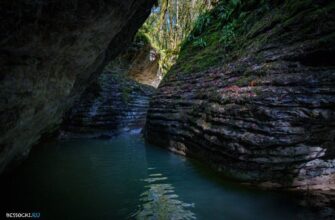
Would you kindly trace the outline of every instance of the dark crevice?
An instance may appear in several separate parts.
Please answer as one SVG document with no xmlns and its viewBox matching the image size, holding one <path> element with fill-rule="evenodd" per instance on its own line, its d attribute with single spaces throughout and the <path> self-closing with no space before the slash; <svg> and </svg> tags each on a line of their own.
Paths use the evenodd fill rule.
<svg viewBox="0 0 335 220">
<path fill-rule="evenodd" d="M 302 64 L 306 66 L 317 67 L 324 67 L 335 66 L 335 50 L 325 50 L 321 51 L 317 51 L 310 53 L 306 54 L 298 59 L 301 63 Z"/>
</svg>

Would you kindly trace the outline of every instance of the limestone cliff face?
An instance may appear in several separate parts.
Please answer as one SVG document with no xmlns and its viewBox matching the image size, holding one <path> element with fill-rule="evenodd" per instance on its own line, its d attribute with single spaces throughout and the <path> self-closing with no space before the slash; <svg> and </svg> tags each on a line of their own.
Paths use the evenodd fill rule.
<svg viewBox="0 0 335 220">
<path fill-rule="evenodd" d="M 124 52 L 120 58 L 124 60 L 127 58 L 127 62 L 125 68 L 124 74 L 130 78 L 140 83 L 152 86 L 157 88 L 162 78 L 159 66 L 159 61 L 160 57 L 153 47 L 148 43 L 142 41 L 138 41 L 140 42 L 135 42 L 128 48 L 126 52 Z"/>
<path fill-rule="evenodd" d="M 206 24 L 208 31 L 195 37 L 196 42 L 188 42 L 183 47 L 178 62 L 163 80 L 151 102 L 146 125 L 146 137 L 149 142 L 163 145 L 173 151 L 192 157 L 200 158 L 218 170 L 246 182 L 269 186 L 308 189 L 327 189 L 335 187 L 335 19 L 335 7 L 333 1 L 292 1 L 267 5 L 261 4 L 238 9 L 240 13 L 231 12 L 235 19 L 223 24 L 222 32 L 212 31 L 221 24 Z M 216 17 L 217 7 L 212 14 L 213 21 Z M 221 34 L 231 36 L 224 39 Z"/>
<path fill-rule="evenodd" d="M 141 130 L 144 126 L 150 98 L 155 91 L 154 87 L 144 85 L 126 77 L 122 71 L 120 73 L 120 65 L 115 65 L 116 62 L 114 62 L 113 68 L 109 68 L 102 73 L 97 80 L 88 87 L 66 115 L 61 129 L 60 138 L 89 138 L 110 137 L 126 130 Z"/>
<path fill-rule="evenodd" d="M 75 101 L 74 105 L 66 115 L 62 127 L 60 137 L 66 138 L 85 137 L 109 137 L 129 129 L 142 129 L 145 123 L 146 115 L 149 105 L 149 100 L 155 91 L 154 85 L 159 82 L 158 69 L 158 59 L 150 59 L 152 49 L 149 43 L 143 38 L 136 36 L 135 40 L 131 43 L 129 47 L 116 57 L 113 61 L 108 64 L 103 72 L 83 93 L 79 99 Z"/>
<path fill-rule="evenodd" d="M 67 1 L 56 0 L 36 1 L 27 0 L 19 1 L 3 0 L 0 4 L 0 15 L 1 19 L 0 32 L 0 69 L 1 73 L 0 96 L 0 129 L 1 133 L 0 142 L 0 173 L 10 161 L 25 156 L 29 152 L 31 145 L 37 142 L 43 133 L 52 132 L 60 122 L 64 112 L 73 104 L 73 100 L 78 97 L 91 81 L 98 76 L 106 62 L 113 58 L 131 41 L 133 36 L 149 14 L 154 0 L 125 0 L 121 1 L 115 0 L 97 1 L 89 0 L 79 1 L 75 0 Z"/>
</svg>

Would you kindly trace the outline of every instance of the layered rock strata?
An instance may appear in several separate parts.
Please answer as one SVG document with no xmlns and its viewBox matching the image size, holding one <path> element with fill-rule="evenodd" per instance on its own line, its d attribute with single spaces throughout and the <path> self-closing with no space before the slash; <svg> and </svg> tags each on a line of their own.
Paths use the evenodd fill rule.
<svg viewBox="0 0 335 220">
<path fill-rule="evenodd" d="M 66 116 L 62 127 L 60 137 L 63 138 L 88 138 L 110 137 L 126 130 L 140 130 L 144 127 L 147 110 L 149 106 L 149 100 L 155 90 L 153 87 L 141 84 L 135 81 L 125 77 L 122 73 L 106 70 L 99 76 L 98 80 L 91 85 L 82 95 L 80 99 L 74 105 Z M 118 67 L 113 69 L 118 71 Z"/>
<path fill-rule="evenodd" d="M 186 43 L 182 49 L 178 62 L 163 80 L 151 102 L 146 125 L 146 137 L 149 142 L 164 146 L 171 150 L 184 155 L 201 159 L 219 171 L 242 181 L 267 187 L 278 187 L 300 189 L 318 189 L 327 190 L 335 188 L 335 28 L 334 5 L 332 1 L 287 1 L 268 5 L 259 4 L 249 10 L 241 7 L 239 13 L 231 13 L 242 22 L 229 21 L 223 28 L 221 34 L 234 30 L 232 43 L 229 38 L 217 40 L 220 36 L 212 30 L 220 25 L 207 26 L 211 31 L 199 36 L 196 43 Z M 200 37 L 206 44 L 198 44 Z"/>
<path fill-rule="evenodd" d="M 128 129 L 132 129 L 141 130 L 144 126 L 150 98 L 156 89 L 152 85 L 156 85 L 160 80 L 159 74 L 158 57 L 152 57 L 156 59 L 151 59 L 153 49 L 148 41 L 144 38 L 137 35 L 135 39 L 126 50 L 125 50 L 112 61 L 108 64 L 103 72 L 85 91 L 66 115 L 62 127 L 60 137 L 66 138 L 83 137 L 109 137 Z"/>
</svg>

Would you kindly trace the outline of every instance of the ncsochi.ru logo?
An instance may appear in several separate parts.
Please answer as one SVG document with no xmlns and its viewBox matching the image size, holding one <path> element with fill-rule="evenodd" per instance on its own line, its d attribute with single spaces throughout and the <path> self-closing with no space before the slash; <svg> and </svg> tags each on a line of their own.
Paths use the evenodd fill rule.
<svg viewBox="0 0 335 220">
<path fill-rule="evenodd" d="M 31 213 L 6 213 L 6 217 L 9 218 L 40 218 L 41 215 L 40 212 L 33 212 Z"/>
</svg>

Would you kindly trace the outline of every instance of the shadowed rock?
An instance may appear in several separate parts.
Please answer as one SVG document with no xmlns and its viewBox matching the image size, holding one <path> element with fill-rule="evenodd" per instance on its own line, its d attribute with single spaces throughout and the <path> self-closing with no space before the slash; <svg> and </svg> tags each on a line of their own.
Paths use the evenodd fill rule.
<svg viewBox="0 0 335 220">
<path fill-rule="evenodd" d="M 110 137 L 126 130 L 141 130 L 145 123 L 146 115 L 149 104 L 149 100 L 155 90 L 152 86 L 144 85 L 125 77 L 124 74 L 119 72 L 120 71 L 119 66 L 114 66 L 113 69 L 106 70 L 99 76 L 98 80 L 91 85 L 82 95 L 80 99 L 76 101 L 74 105 L 66 116 L 61 131 L 61 138 L 95 137 Z"/>
<path fill-rule="evenodd" d="M 0 174 L 10 161 L 24 157 L 29 153 L 31 145 L 37 142 L 42 134 L 54 131 L 60 123 L 64 112 L 70 108 L 74 101 L 100 73 L 107 62 L 118 54 L 130 42 L 138 29 L 150 13 L 150 9 L 155 0 L 111 0 L 97 1 L 89 0 L 79 1 L 75 0 L 67 1 L 56 0 L 36 1 L 27 0 L 19 1 L 5 0 L 0 2 L 0 15 L 1 19 L 0 32 L 0 70 L 1 74 L 0 95 L 0 129 L 1 133 L 0 142 Z"/>
<path fill-rule="evenodd" d="M 147 110 L 149 106 L 149 100 L 155 91 L 155 87 L 149 86 L 159 81 L 157 60 L 150 61 L 150 44 L 142 39 L 136 38 L 133 43 L 115 59 L 107 65 L 104 71 L 85 91 L 66 115 L 62 128 L 61 137 L 109 137 L 117 134 L 122 131 L 131 129 L 136 130 L 141 130 L 145 123 Z M 141 75 L 140 78 L 131 74 L 136 70 L 136 75 Z M 146 83 L 150 85 L 140 84 Z"/>
</svg>

